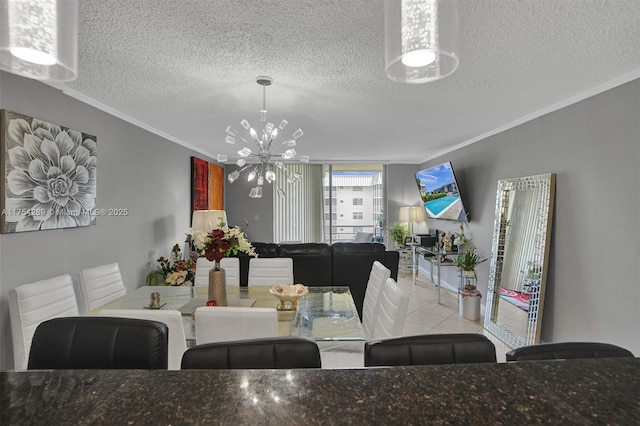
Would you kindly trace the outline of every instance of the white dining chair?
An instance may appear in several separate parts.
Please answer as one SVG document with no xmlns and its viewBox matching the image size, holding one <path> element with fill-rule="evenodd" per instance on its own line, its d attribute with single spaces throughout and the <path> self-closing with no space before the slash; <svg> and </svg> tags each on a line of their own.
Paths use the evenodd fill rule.
<svg viewBox="0 0 640 426">
<path fill-rule="evenodd" d="M 155 310 L 133 309 L 106 309 L 99 312 L 99 316 L 143 319 L 157 321 L 165 323 L 168 327 L 169 332 L 168 351 L 168 370 L 180 370 L 182 357 L 187 348 L 186 339 L 182 315 L 179 311 L 173 310 Z"/>
<path fill-rule="evenodd" d="M 98 266 L 82 270 L 79 275 L 79 280 L 80 296 L 83 306 L 84 312 L 93 310 L 125 295 L 126 291 L 121 275 L 118 262 Z"/>
<path fill-rule="evenodd" d="M 32 339 L 36 328 L 43 321 L 59 317 L 78 316 L 79 310 L 72 279 L 69 273 L 36 282 L 22 285 L 9 290 L 8 295 L 9 312 L 12 335 L 14 362 L 14 370 L 25 370 L 27 366 Z"/>
<path fill-rule="evenodd" d="M 375 323 L 372 334 L 367 336 L 368 339 L 381 339 L 402 336 L 403 328 L 407 313 L 409 300 L 409 296 L 400 289 L 392 278 L 388 278 L 382 288 L 378 307 L 375 317 Z"/>
<path fill-rule="evenodd" d="M 293 258 L 251 258 L 249 262 L 248 282 L 248 286 L 271 286 L 281 284 L 294 284 L 293 269 Z"/>
<path fill-rule="evenodd" d="M 226 284 L 227 286 L 231 285 L 240 286 L 240 267 L 239 258 L 235 257 L 226 257 L 221 259 L 220 266 L 225 270 Z M 214 267 L 215 263 L 214 261 L 210 261 L 203 257 L 199 257 L 196 263 L 196 270 L 194 284 L 196 286 L 208 286 L 209 280 L 209 271 Z"/>
<path fill-rule="evenodd" d="M 195 310 L 196 345 L 208 343 L 249 339 L 278 336 L 278 316 L 275 308 L 237 307 L 200 307 Z"/>
<path fill-rule="evenodd" d="M 370 274 L 365 293 L 362 314 L 362 322 L 366 335 L 372 335 L 375 324 L 375 319 L 379 303 L 381 290 L 386 280 L 390 278 L 391 274 L 391 271 L 378 261 L 374 261 Z"/>
</svg>

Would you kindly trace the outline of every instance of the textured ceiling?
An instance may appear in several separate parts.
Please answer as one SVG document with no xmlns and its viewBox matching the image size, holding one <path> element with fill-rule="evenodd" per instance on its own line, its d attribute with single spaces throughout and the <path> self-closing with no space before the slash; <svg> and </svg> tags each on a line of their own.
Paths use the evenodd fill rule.
<svg viewBox="0 0 640 426">
<path fill-rule="evenodd" d="M 255 82 L 256 75 L 270 75 L 275 81 L 266 91 L 270 121 L 289 120 L 285 137 L 301 126 L 305 134 L 296 147 L 299 154 L 311 156 L 311 161 L 417 163 L 616 85 L 640 77 L 640 0 L 459 0 L 458 70 L 444 80 L 418 85 L 398 84 L 387 79 L 384 72 L 383 0 L 234 0 L 84 0 L 80 1 L 79 78 L 62 86 L 65 92 L 214 158 L 220 152 L 237 159 L 238 148 L 224 143 L 225 128 L 245 118 L 258 125 L 263 91 Z"/>
</svg>

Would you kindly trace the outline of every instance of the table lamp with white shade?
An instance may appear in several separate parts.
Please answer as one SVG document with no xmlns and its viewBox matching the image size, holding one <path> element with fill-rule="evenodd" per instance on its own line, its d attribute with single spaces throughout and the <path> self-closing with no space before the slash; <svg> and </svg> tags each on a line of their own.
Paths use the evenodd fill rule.
<svg viewBox="0 0 640 426">
<path fill-rule="evenodd" d="M 226 225 L 228 225 L 227 221 L 226 212 L 223 210 L 194 210 L 192 218 L 192 229 L 199 229 L 208 233 L 214 229 L 220 227 L 220 223 L 222 222 Z"/>
<path fill-rule="evenodd" d="M 421 207 L 401 207 L 399 213 L 399 222 L 408 222 L 408 227 L 409 235 L 413 236 L 413 222 L 419 222 L 424 220 L 423 212 Z"/>
</svg>

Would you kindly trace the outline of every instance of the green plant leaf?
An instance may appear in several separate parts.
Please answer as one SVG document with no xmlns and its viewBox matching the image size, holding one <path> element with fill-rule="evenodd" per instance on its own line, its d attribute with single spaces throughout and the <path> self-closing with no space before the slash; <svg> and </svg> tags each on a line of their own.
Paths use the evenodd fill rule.
<svg viewBox="0 0 640 426">
<path fill-rule="evenodd" d="M 146 285 L 149 286 L 165 286 L 167 285 L 166 281 L 166 277 L 162 271 L 158 270 L 153 270 L 147 275 L 146 280 Z"/>
</svg>

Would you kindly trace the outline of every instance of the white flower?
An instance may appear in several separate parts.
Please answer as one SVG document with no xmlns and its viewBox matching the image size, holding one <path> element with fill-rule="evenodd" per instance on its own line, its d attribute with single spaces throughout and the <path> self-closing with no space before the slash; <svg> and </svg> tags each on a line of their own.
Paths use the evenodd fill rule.
<svg viewBox="0 0 640 426">
<path fill-rule="evenodd" d="M 206 243 L 208 239 L 208 233 L 199 229 L 191 229 L 190 236 L 192 241 L 195 248 L 199 253 L 203 252 L 206 246 Z"/>
<path fill-rule="evenodd" d="M 171 285 L 175 285 L 177 286 L 181 285 L 185 282 L 187 274 L 187 270 L 183 270 L 181 271 L 172 272 L 166 277 L 166 282 Z"/>
</svg>

